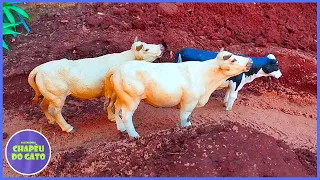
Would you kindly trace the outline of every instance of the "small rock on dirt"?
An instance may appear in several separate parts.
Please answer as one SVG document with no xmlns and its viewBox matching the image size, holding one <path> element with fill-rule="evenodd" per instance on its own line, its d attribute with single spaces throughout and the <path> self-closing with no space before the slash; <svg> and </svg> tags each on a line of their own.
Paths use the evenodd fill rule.
<svg viewBox="0 0 320 180">
<path fill-rule="evenodd" d="M 132 28 L 135 29 L 145 30 L 146 28 L 146 23 L 144 21 L 140 20 L 136 20 L 132 22 Z"/>
<path fill-rule="evenodd" d="M 8 133 L 4 132 L 3 133 L 3 139 L 5 139 L 9 136 Z"/>
<path fill-rule="evenodd" d="M 90 16 L 86 18 L 86 20 L 87 24 L 92 26 L 97 27 L 103 22 L 103 18 L 95 15 L 91 16 Z"/>
<path fill-rule="evenodd" d="M 101 23 L 101 28 L 106 29 L 110 27 L 112 25 L 117 23 L 115 23 L 116 21 L 115 20 L 111 18 L 106 18 L 108 19 L 104 19 Z"/>
<path fill-rule="evenodd" d="M 162 14 L 163 15 L 167 15 L 172 16 L 176 14 L 177 14 L 178 10 L 178 6 L 172 3 L 159 3 L 158 8 L 157 6 L 158 13 Z"/>
<path fill-rule="evenodd" d="M 256 46 L 259 47 L 266 47 L 267 46 L 267 42 L 266 39 L 262 38 L 263 37 L 258 37 L 255 41 Z"/>
<path fill-rule="evenodd" d="M 58 13 L 55 11 L 51 12 L 50 12 L 46 15 L 50 18 L 55 17 L 60 15 L 60 13 Z"/>
<path fill-rule="evenodd" d="M 183 6 L 183 3 L 175 3 L 176 5 L 180 7 Z"/>
<path fill-rule="evenodd" d="M 113 10 L 113 14 L 116 15 L 122 15 L 127 13 L 127 10 L 123 7 L 116 9 Z"/>
<path fill-rule="evenodd" d="M 237 133 L 238 133 L 238 127 L 237 126 L 233 126 L 232 129 L 234 131 Z"/>
</svg>

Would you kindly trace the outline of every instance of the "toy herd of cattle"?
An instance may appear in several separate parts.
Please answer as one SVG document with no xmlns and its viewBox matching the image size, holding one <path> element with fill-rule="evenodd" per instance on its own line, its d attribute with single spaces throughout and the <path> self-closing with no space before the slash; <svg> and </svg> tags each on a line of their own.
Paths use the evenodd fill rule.
<svg viewBox="0 0 320 180">
<path fill-rule="evenodd" d="M 180 121 L 182 127 L 191 126 L 191 114 L 195 108 L 204 106 L 208 101 L 210 96 L 216 89 L 227 88 L 224 102 L 227 111 L 231 111 L 233 103 L 237 97 L 238 91 L 247 83 L 251 82 L 256 78 L 264 76 L 271 76 L 278 78 L 282 75 L 279 69 L 278 62 L 273 54 L 258 58 L 256 57 L 247 57 L 243 55 L 236 55 L 221 49 L 219 53 L 189 48 L 183 49 L 176 53 L 174 60 L 175 63 L 150 63 L 162 56 L 165 50 L 164 46 L 160 44 L 148 44 L 140 41 L 136 38 L 130 49 L 121 53 L 115 53 L 93 58 L 87 58 L 79 60 L 73 60 L 63 59 L 48 62 L 38 66 L 31 71 L 28 78 L 28 82 L 35 92 L 32 102 L 37 103 L 41 94 L 43 97 L 40 106 L 44 113 L 50 124 L 58 124 L 62 130 L 72 134 L 76 130 L 69 124 L 65 120 L 61 113 L 63 107 L 66 99 L 69 95 L 82 100 L 105 96 L 106 100 L 104 104 L 104 108 L 110 121 L 115 121 L 119 131 L 128 133 L 130 137 L 138 138 L 139 136 L 134 127 L 132 120 L 133 115 L 141 100 L 155 107 L 172 107 L 177 106 L 180 110 Z"/>
</svg>

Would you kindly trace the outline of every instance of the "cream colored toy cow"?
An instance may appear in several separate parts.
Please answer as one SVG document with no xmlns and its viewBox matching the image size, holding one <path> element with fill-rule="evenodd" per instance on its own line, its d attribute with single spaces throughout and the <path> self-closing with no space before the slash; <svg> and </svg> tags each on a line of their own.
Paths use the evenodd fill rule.
<svg viewBox="0 0 320 180">
<path fill-rule="evenodd" d="M 44 97 L 40 105 L 46 117 L 49 121 L 53 125 L 56 121 L 63 131 L 70 132 L 74 132 L 74 128 L 66 122 L 61 113 L 63 107 L 67 96 L 71 95 L 76 98 L 84 100 L 87 99 L 96 98 L 104 95 L 105 88 L 104 87 L 104 79 L 109 69 L 127 61 L 136 60 L 151 62 L 162 56 L 164 49 L 163 45 L 148 44 L 141 42 L 136 38 L 130 50 L 125 51 L 121 53 L 108 54 L 106 55 L 94 58 L 88 58 L 77 60 L 70 60 L 64 59 L 47 62 L 34 68 L 29 75 L 28 82 L 35 92 L 35 96 L 32 101 L 37 104 L 40 94 Z"/>
<path fill-rule="evenodd" d="M 115 116 L 117 125 L 117 129 L 123 132 L 127 131 L 130 137 L 140 137 L 136 131 L 132 122 L 132 117 L 140 102 L 142 100 L 156 107 L 169 107 L 178 106 L 180 109 L 180 118 L 182 127 L 191 125 L 190 119 L 191 114 L 195 107 L 201 107 L 205 105 L 213 91 L 221 85 L 228 78 L 249 70 L 252 64 L 252 59 L 235 55 L 222 49 L 215 59 L 209 61 L 201 62 L 167 63 L 150 63 L 134 61 L 125 63 L 109 71 L 105 79 L 106 93 L 106 97 L 115 99 Z"/>
</svg>

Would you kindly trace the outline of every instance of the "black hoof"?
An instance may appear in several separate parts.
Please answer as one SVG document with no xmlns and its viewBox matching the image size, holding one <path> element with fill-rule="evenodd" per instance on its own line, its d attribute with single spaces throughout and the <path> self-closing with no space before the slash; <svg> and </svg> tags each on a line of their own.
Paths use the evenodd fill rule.
<svg viewBox="0 0 320 180">
<path fill-rule="evenodd" d="M 125 131 L 119 131 L 122 133 L 127 134 L 128 133 L 127 130 L 123 130 Z"/>
<path fill-rule="evenodd" d="M 73 135 L 74 135 L 76 131 L 74 127 L 69 133 Z"/>
</svg>

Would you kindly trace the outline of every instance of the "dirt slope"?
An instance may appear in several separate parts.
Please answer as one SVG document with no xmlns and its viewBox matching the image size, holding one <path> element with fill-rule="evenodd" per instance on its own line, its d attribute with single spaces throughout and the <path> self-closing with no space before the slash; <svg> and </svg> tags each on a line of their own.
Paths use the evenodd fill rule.
<svg viewBox="0 0 320 180">
<path fill-rule="evenodd" d="M 269 3 L 211 3 L 196 3 L 144 4 L 78 3 L 66 8 L 48 8 L 38 7 L 30 12 L 35 19 L 30 25 L 31 33 L 25 36 L 21 35 L 13 42 L 9 43 L 11 49 L 10 53 L 5 52 L 3 57 L 4 77 L 3 101 L 4 105 L 3 118 L 3 131 L 11 135 L 22 129 L 29 128 L 41 131 L 50 140 L 53 155 L 52 162 L 40 176 L 316 176 L 316 87 L 317 82 L 316 65 L 316 4 L 308 3 L 273 4 Z M 186 129 L 175 128 L 178 122 L 178 110 L 173 108 L 154 108 L 142 102 L 134 116 L 134 123 L 137 130 L 143 137 L 141 141 L 128 143 L 127 136 L 117 132 L 115 124 L 107 121 L 106 114 L 102 111 L 103 98 L 86 101 L 80 101 L 69 97 L 63 110 L 66 120 L 77 129 L 75 136 L 63 133 L 58 126 L 49 126 L 39 106 L 31 106 L 31 100 L 34 94 L 27 82 L 28 73 L 37 65 L 51 60 L 64 58 L 75 59 L 100 56 L 107 53 L 120 52 L 129 48 L 135 36 L 148 43 L 163 43 L 167 45 L 167 52 L 158 62 L 172 61 L 169 57 L 169 51 L 175 52 L 184 47 L 192 47 L 215 51 L 223 47 L 229 51 L 250 56 L 261 56 L 272 53 L 277 57 L 283 76 L 279 79 L 260 78 L 246 86 L 240 93 L 231 113 L 226 113 L 222 104 L 224 91 L 215 91 L 206 106 L 195 110 L 192 116 L 193 127 Z M 4 176 L 18 176 L 3 160 Z M 3 140 L 3 150 L 7 142 L 8 138 Z M 70 166 L 75 164 L 79 169 Z"/>
</svg>

